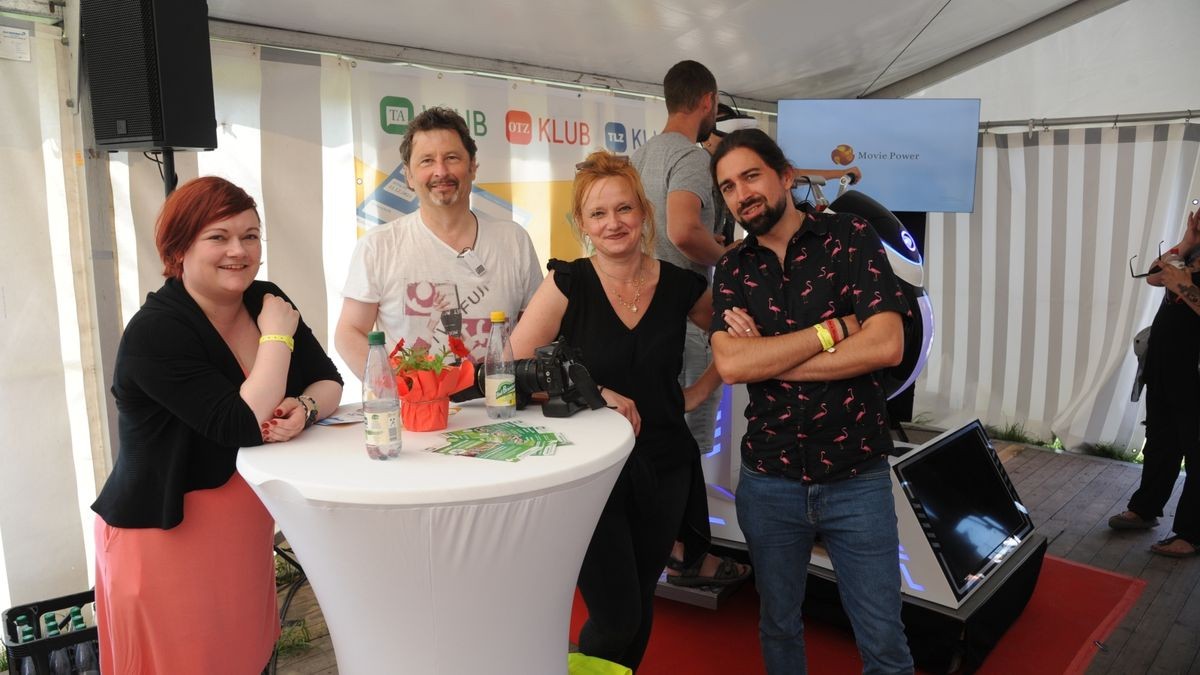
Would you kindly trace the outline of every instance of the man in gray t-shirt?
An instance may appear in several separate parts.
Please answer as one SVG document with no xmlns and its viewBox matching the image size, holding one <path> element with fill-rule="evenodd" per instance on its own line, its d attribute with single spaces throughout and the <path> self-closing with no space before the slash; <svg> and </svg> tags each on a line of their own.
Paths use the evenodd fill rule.
<svg viewBox="0 0 1200 675">
<path fill-rule="evenodd" d="M 712 181 L 709 166 L 709 155 L 697 145 L 694 136 L 689 138 L 679 131 L 664 130 L 661 134 L 654 136 L 633 154 L 632 161 L 642 178 L 644 189 L 655 210 L 656 222 L 655 256 L 684 269 L 691 270 L 709 279 L 712 266 L 725 249 L 714 238 L 715 213 Z"/>
<path fill-rule="evenodd" d="M 696 61 L 683 61 L 673 66 L 664 77 L 664 91 L 669 119 L 661 132 L 635 151 L 630 159 L 640 175 L 647 196 L 654 208 L 656 228 L 655 257 L 711 279 L 711 270 L 726 250 L 720 237 L 714 236 L 715 218 L 713 185 L 707 152 L 698 146 L 715 129 L 718 95 L 716 80 L 707 68 Z M 672 554 L 668 582 L 681 586 L 714 585 L 739 581 L 749 573 L 748 566 L 707 554 L 710 539 L 706 490 L 698 462 L 684 522 Z M 703 455 L 712 449 L 716 410 L 723 389 L 714 371 L 701 378 L 712 359 L 706 332 L 688 322 L 680 384 L 685 387 L 685 403 L 694 407 L 685 417 Z"/>
</svg>

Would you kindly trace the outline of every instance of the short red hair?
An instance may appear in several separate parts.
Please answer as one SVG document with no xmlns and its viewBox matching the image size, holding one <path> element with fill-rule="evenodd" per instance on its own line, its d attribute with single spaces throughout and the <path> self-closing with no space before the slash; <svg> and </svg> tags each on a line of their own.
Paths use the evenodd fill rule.
<svg viewBox="0 0 1200 675">
<path fill-rule="evenodd" d="M 164 277 L 180 278 L 182 271 L 182 257 L 195 241 L 204 227 L 231 217 L 247 210 L 254 210 L 257 215 L 255 200 L 241 188 L 222 178 L 207 176 L 192 180 L 178 187 L 166 200 L 158 216 L 155 231 L 156 248 L 164 264 Z"/>
</svg>

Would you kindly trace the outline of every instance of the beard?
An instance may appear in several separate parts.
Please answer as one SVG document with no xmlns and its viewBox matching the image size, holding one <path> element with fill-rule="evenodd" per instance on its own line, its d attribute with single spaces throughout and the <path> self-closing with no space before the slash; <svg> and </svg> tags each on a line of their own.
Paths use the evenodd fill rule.
<svg viewBox="0 0 1200 675">
<path fill-rule="evenodd" d="M 709 139 L 716 127 L 715 119 L 707 119 L 702 122 L 698 132 L 696 142 L 699 143 L 703 143 Z"/>
<path fill-rule="evenodd" d="M 457 180 L 451 179 L 444 179 L 436 181 L 432 181 L 426 184 L 430 200 L 435 204 L 439 206 L 449 206 L 455 204 L 459 199 L 462 193 L 460 189 L 460 184 Z M 440 194 L 434 189 L 446 185 L 451 185 L 455 188 L 453 192 L 448 194 Z"/>
<path fill-rule="evenodd" d="M 758 238 L 770 232 L 786 211 L 787 205 L 786 197 L 781 197 L 774 205 L 767 205 L 765 197 L 757 197 L 746 201 L 739 205 L 735 218 L 740 225 L 748 232 Z M 760 203 L 764 205 L 759 214 L 748 219 L 743 219 L 741 212 L 748 207 Z"/>
</svg>

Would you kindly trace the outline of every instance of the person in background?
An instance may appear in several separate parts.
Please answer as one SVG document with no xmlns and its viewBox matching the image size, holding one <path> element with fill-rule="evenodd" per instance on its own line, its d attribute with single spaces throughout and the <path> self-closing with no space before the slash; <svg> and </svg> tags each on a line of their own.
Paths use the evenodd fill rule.
<svg viewBox="0 0 1200 675">
<path fill-rule="evenodd" d="M 1200 407 L 1200 298 L 1200 210 L 1189 213 L 1183 239 L 1155 262 L 1157 270 L 1146 278 L 1150 285 L 1162 287 L 1168 290 L 1152 323 L 1142 376 L 1147 390 L 1146 442 L 1143 451 L 1144 461 L 1140 485 L 1128 501 L 1127 510 L 1110 518 L 1109 526 L 1115 529 L 1150 529 L 1155 527 L 1172 492 L 1184 461 L 1188 469 L 1173 524 L 1173 534 L 1149 547 L 1153 553 L 1170 557 L 1192 557 L 1200 553 L 1200 424 L 1196 421 Z"/>
<path fill-rule="evenodd" d="M 574 183 L 572 206 L 574 224 L 596 253 L 572 262 L 550 260 L 549 273 L 510 338 L 516 358 L 530 358 L 535 348 L 561 336 L 576 349 L 607 403 L 629 421 L 636 436 L 635 445 L 607 501 L 586 552 L 577 584 L 590 614 L 578 637 L 580 652 L 637 669 L 650 637 L 655 587 L 680 526 L 695 466 L 699 461 L 696 444 L 684 420 L 685 400 L 702 400 L 719 382 L 713 369 L 685 392 L 679 383 L 687 319 L 704 328 L 711 319 L 711 299 L 702 276 L 653 257 L 654 211 L 641 186 L 638 174 L 626 158 L 597 151 L 580 164 Z"/>
<path fill-rule="evenodd" d="M 474 363 L 481 364 L 486 352 L 490 311 L 501 310 L 514 319 L 526 307 L 542 278 L 534 246 L 527 232 L 515 222 L 491 219 L 470 209 L 470 195 L 478 166 L 475 143 L 463 118 L 450 108 L 433 107 L 412 118 L 400 147 L 408 183 L 419 197 L 419 210 L 368 231 L 356 244 L 343 292 L 343 305 L 335 331 L 335 347 L 348 366 L 361 380 L 367 352 L 367 334 L 376 327 L 384 332 L 389 349 L 403 338 L 410 347 L 427 347 L 432 353 L 448 346 L 448 335 L 460 334 Z"/>
<path fill-rule="evenodd" d="M 240 448 L 290 440 L 338 406 L 343 385 L 337 370 L 286 295 L 273 283 L 255 280 L 262 256 L 262 230 L 254 201 L 244 190 L 221 178 L 203 177 L 180 186 L 167 198 L 156 224 L 156 243 L 167 279 L 127 324 L 118 349 L 112 389 L 118 411 L 119 449 L 115 465 L 95 503 L 96 607 L 102 672 L 109 673 L 259 673 L 267 664 L 280 631 L 276 602 L 273 547 L 274 521 L 234 466 Z"/>
<path fill-rule="evenodd" d="M 715 365 L 726 383 L 748 383 L 747 429 L 741 445 L 743 460 L 736 498 L 739 525 L 746 536 L 760 597 L 760 643 L 769 675 L 806 672 L 802 612 L 807 570 L 815 537 L 820 534 L 837 576 L 839 594 L 854 631 L 866 673 L 913 673 L 913 663 L 901 619 L 901 586 L 898 561 L 899 538 L 887 456 L 892 448 L 883 390 L 875 373 L 900 362 L 903 352 L 903 320 L 910 313 L 878 237 L 868 223 L 852 215 L 800 211 L 793 201 L 794 170 L 777 144 L 758 128 L 730 132 L 711 158 L 714 179 L 727 205 L 749 235 L 720 260 L 714 275 L 714 314 L 710 333 Z"/>
<path fill-rule="evenodd" d="M 715 231 L 716 203 L 706 152 L 696 145 L 709 139 L 716 125 L 718 89 L 715 77 L 704 65 L 687 59 L 672 66 L 664 77 L 664 95 L 669 119 L 661 132 L 633 153 L 631 160 L 642 179 L 645 191 L 657 215 L 653 254 L 659 259 L 710 279 L 713 266 L 726 249 L 723 237 Z M 705 480 L 702 469 L 697 462 L 689 491 L 688 508 L 668 565 L 668 583 L 685 586 L 722 585 L 741 581 L 750 574 L 750 566 L 710 554 L 711 537 Z M 716 408 L 720 401 L 720 388 L 716 388 L 702 401 L 689 402 L 686 420 L 701 455 L 712 450 Z M 711 362 L 711 356 L 705 331 L 687 324 L 681 386 L 697 381 Z"/>
</svg>

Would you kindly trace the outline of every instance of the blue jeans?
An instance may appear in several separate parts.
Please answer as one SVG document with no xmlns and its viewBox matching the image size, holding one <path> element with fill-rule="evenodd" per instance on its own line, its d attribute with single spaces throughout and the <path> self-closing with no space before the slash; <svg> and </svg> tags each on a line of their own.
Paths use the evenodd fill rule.
<svg viewBox="0 0 1200 675">
<path fill-rule="evenodd" d="M 768 675 L 805 674 L 806 669 L 801 609 L 814 537 L 819 532 L 834 567 L 842 605 L 851 622 L 866 673 L 892 674 L 913 673 L 913 664 L 900 616 L 901 608 L 897 529 L 889 469 L 885 467 L 841 482 L 808 485 L 796 480 L 758 474 L 743 467 L 736 495 L 738 521 L 747 540 L 760 597 L 760 641 Z"/>
</svg>

